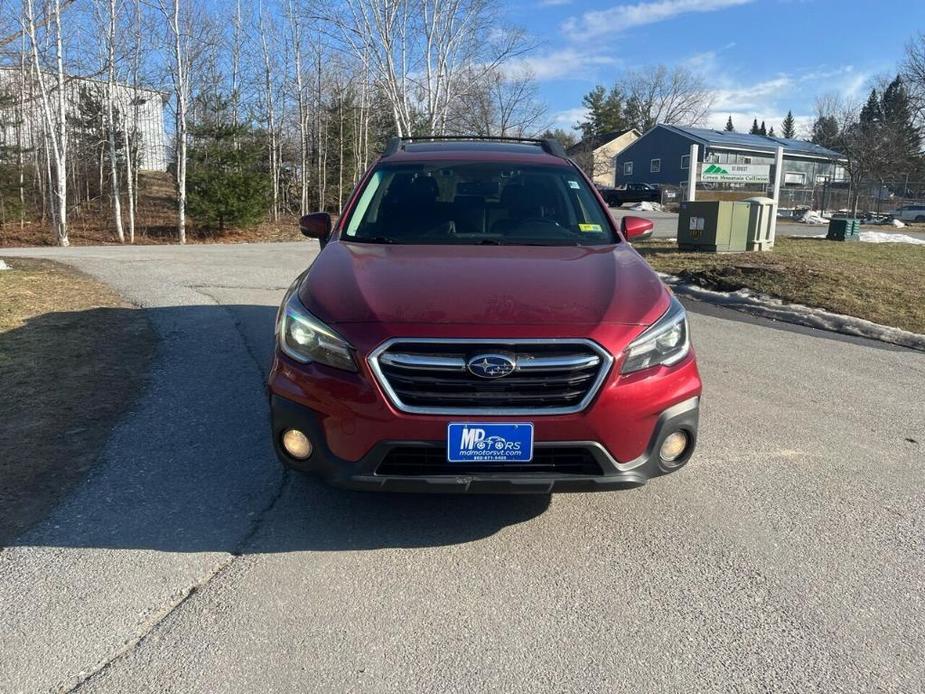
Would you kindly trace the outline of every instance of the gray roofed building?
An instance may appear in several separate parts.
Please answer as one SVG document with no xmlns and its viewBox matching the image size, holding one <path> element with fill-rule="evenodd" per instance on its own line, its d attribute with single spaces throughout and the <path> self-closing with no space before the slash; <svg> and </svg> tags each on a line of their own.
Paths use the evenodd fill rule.
<svg viewBox="0 0 925 694">
<path fill-rule="evenodd" d="M 845 170 L 846 158 L 842 154 L 807 141 L 692 127 L 658 124 L 617 155 L 615 169 L 616 183 L 641 182 L 665 185 L 682 185 L 687 181 L 690 164 L 690 144 L 699 144 L 698 162 L 721 164 L 769 164 L 773 167 L 776 148 L 784 147 L 784 169 L 781 181 L 784 186 L 805 187 L 824 182 L 838 182 L 846 179 Z"/>
</svg>

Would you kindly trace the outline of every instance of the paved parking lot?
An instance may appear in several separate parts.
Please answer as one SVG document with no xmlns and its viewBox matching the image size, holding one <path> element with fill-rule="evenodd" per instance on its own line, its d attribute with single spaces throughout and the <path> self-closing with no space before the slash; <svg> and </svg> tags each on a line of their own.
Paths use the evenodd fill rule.
<svg viewBox="0 0 925 694">
<path fill-rule="evenodd" d="M 144 310 L 161 338 L 153 375 L 141 401 L 117 423 L 97 469 L 51 517 L 0 553 L 0 684 L 2 691 L 175 692 L 393 691 L 715 691 L 923 691 L 925 687 L 925 486 L 923 476 L 925 354 L 762 321 L 692 303 L 692 329 L 705 384 L 700 449 L 688 468 L 640 489 L 618 493 L 516 498 L 370 496 L 340 491 L 280 470 L 271 451 L 264 386 L 276 305 L 293 276 L 311 260 L 316 246 L 302 243 L 228 246 L 45 249 L 13 252 L 62 259 L 108 282 Z"/>
</svg>

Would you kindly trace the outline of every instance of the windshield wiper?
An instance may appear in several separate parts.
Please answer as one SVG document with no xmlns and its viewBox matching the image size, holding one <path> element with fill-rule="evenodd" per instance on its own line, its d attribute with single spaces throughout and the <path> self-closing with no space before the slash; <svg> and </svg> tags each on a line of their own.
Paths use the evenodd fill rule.
<svg viewBox="0 0 925 694">
<path fill-rule="evenodd" d="M 373 236 L 371 237 L 357 237 L 353 239 L 354 241 L 364 243 L 398 244 L 401 243 L 392 238 L 383 236 Z"/>
</svg>

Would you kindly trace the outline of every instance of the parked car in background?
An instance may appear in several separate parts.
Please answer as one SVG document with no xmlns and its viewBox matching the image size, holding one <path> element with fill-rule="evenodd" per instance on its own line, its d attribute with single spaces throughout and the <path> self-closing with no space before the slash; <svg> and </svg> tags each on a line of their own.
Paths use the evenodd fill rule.
<svg viewBox="0 0 925 694">
<path fill-rule="evenodd" d="M 609 206 L 614 207 L 619 207 L 626 203 L 653 202 L 661 202 L 661 190 L 656 186 L 644 183 L 628 183 L 615 188 L 597 186 L 602 197 Z"/>
<path fill-rule="evenodd" d="M 607 212 L 588 179 L 554 140 L 396 138 L 359 184 L 335 226 L 326 212 L 306 215 L 299 222 L 303 233 L 322 242 L 322 251 L 286 292 L 277 319 L 277 346 L 269 380 L 273 442 L 281 462 L 292 468 L 320 475 L 332 483 L 360 490 L 525 493 L 622 489 L 679 469 L 690 459 L 696 442 L 701 386 L 684 308 L 630 244 L 651 234 L 652 221 L 627 215 L 617 222 Z"/>
<path fill-rule="evenodd" d="M 925 222 L 925 204 L 911 204 L 909 205 L 904 205 L 898 208 L 891 213 L 891 217 L 898 220 L 903 221 Z"/>
</svg>

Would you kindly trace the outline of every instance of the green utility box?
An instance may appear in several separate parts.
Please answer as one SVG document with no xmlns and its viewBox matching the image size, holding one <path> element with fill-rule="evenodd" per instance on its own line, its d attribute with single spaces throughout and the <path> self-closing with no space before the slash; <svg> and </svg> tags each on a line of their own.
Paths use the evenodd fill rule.
<svg viewBox="0 0 925 694">
<path fill-rule="evenodd" d="M 677 238 L 679 249 L 712 252 L 732 252 L 747 251 L 747 246 L 751 205 L 746 202 L 716 201 L 682 202 L 680 207 Z"/>
<path fill-rule="evenodd" d="M 860 227 L 860 222 L 858 219 L 846 218 L 834 218 L 830 220 L 826 237 L 828 240 L 847 241 L 859 241 Z"/>
<path fill-rule="evenodd" d="M 777 209 L 775 201 L 769 197 L 760 196 L 746 199 L 751 205 L 747 241 L 747 251 L 767 251 L 772 249 L 774 242 L 772 235 L 772 226 L 776 217 Z"/>
</svg>

